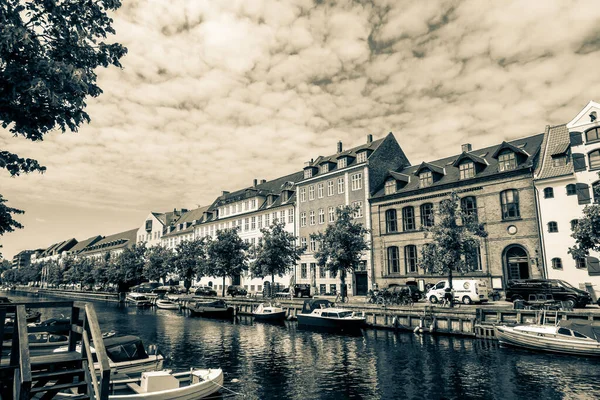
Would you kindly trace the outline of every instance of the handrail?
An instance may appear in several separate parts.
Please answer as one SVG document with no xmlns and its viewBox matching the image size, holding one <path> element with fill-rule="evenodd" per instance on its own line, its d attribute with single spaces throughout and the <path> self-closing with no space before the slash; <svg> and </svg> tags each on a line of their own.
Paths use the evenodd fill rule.
<svg viewBox="0 0 600 400">
<path fill-rule="evenodd" d="M 85 351 L 87 358 L 88 363 L 89 375 L 91 376 L 94 393 L 94 399 L 100 399 L 100 393 L 96 374 L 95 367 L 90 347 L 90 342 L 88 337 L 87 330 L 82 333 L 83 342 L 86 351 Z"/>
<path fill-rule="evenodd" d="M 110 366 L 100 327 L 99 328 L 98 319 L 93 304 L 89 303 L 85 303 L 85 317 L 87 321 L 87 326 L 91 335 L 100 371 L 101 378 L 100 383 L 98 400 L 104 400 L 108 399 L 110 379 Z"/>
<path fill-rule="evenodd" d="M 19 343 L 19 360 L 20 378 L 21 388 L 19 397 L 28 398 L 30 387 L 31 389 L 32 378 L 29 347 L 26 317 L 26 310 L 24 305 L 18 305 L 16 309 L 16 315 L 15 322 L 17 330 L 17 334 Z"/>
</svg>

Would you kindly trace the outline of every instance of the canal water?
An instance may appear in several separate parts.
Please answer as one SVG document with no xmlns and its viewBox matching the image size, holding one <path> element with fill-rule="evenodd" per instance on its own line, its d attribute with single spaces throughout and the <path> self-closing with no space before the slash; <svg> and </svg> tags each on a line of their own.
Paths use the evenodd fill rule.
<svg viewBox="0 0 600 400">
<path fill-rule="evenodd" d="M 109 303 L 94 302 L 103 330 L 140 336 L 146 345 L 155 344 L 168 358 L 164 366 L 178 371 L 192 367 L 221 368 L 225 371 L 225 387 L 220 398 L 232 399 L 477 399 L 600 399 L 600 359 L 544 354 L 502 347 L 495 342 L 474 339 L 366 329 L 360 337 L 303 330 L 293 321 L 278 325 L 254 322 L 251 317 L 238 317 L 237 321 L 224 321 L 185 316 L 184 312 L 154 309 L 141 309 Z M 35 301 L 47 299 L 42 297 L 8 295 L 14 301 Z M 58 312 L 48 310 L 41 317 L 59 316 Z"/>
</svg>

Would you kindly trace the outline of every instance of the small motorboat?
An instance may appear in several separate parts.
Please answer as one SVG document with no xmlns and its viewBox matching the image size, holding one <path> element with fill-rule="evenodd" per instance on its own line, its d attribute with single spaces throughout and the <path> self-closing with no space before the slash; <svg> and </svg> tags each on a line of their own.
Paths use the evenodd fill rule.
<svg viewBox="0 0 600 400">
<path fill-rule="evenodd" d="M 176 302 L 168 299 L 157 299 L 156 304 L 157 308 L 163 309 L 174 310 L 178 310 L 180 307 L 179 303 Z"/>
<path fill-rule="evenodd" d="M 131 292 L 132 293 L 128 293 L 126 297 L 126 301 L 138 307 L 148 307 L 152 306 L 152 303 L 150 299 L 145 295 L 141 293 Z"/>
<path fill-rule="evenodd" d="M 567 354 L 590 356 L 600 356 L 600 323 L 598 322 L 583 320 L 562 320 L 556 325 L 547 325 L 539 324 L 508 326 L 495 326 L 494 329 L 496 337 L 500 344 L 534 350 Z"/>
<path fill-rule="evenodd" d="M 355 315 L 353 311 L 346 309 L 333 307 L 333 305 L 329 300 L 323 299 L 311 299 L 304 302 L 302 312 L 297 315 L 298 324 L 301 325 L 327 329 L 331 330 L 348 331 L 358 331 L 365 326 L 366 321 L 365 317 Z"/>
<path fill-rule="evenodd" d="M 285 319 L 286 315 L 286 310 L 281 307 L 277 306 L 270 305 L 266 306 L 264 303 L 260 303 L 254 310 L 252 314 L 257 321 L 280 321 Z"/>
<path fill-rule="evenodd" d="M 191 315 L 203 316 L 203 317 L 226 318 L 232 318 L 234 311 L 233 307 L 228 306 L 226 302 L 220 299 L 216 300 L 208 301 L 193 301 L 188 304 L 187 307 L 190 311 Z"/>
</svg>

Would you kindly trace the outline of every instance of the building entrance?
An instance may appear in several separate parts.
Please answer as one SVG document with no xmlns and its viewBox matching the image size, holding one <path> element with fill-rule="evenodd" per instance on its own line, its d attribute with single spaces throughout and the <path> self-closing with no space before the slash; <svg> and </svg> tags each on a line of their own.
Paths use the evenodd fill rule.
<svg viewBox="0 0 600 400">
<path fill-rule="evenodd" d="M 530 279 L 530 268 L 529 257 L 526 250 L 521 245 L 512 245 L 505 250 L 505 263 L 507 271 L 507 280 L 522 279 Z"/>
</svg>

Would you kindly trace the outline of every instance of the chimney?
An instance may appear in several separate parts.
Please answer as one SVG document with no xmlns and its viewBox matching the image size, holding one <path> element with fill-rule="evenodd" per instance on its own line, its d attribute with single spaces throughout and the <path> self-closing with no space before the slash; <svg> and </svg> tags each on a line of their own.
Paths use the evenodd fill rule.
<svg viewBox="0 0 600 400">
<path fill-rule="evenodd" d="M 367 144 L 371 144 L 373 141 L 373 136 L 372 134 L 368 134 L 367 137 Z"/>
<path fill-rule="evenodd" d="M 472 150 L 472 145 L 468 143 L 466 144 L 462 144 L 461 148 L 462 152 L 471 152 Z"/>
<path fill-rule="evenodd" d="M 340 140 L 337 144 L 337 153 L 341 153 L 343 150 L 343 146 L 341 141 Z"/>
<path fill-rule="evenodd" d="M 224 196 L 230 193 L 231 192 L 227 191 L 223 190 L 222 192 L 222 196 Z"/>
<path fill-rule="evenodd" d="M 253 187 L 256 187 L 258 183 L 258 180 L 257 179 L 253 179 Z"/>
<path fill-rule="evenodd" d="M 261 179 L 261 184 L 263 184 L 267 182 L 267 180 L 265 179 Z"/>
</svg>

